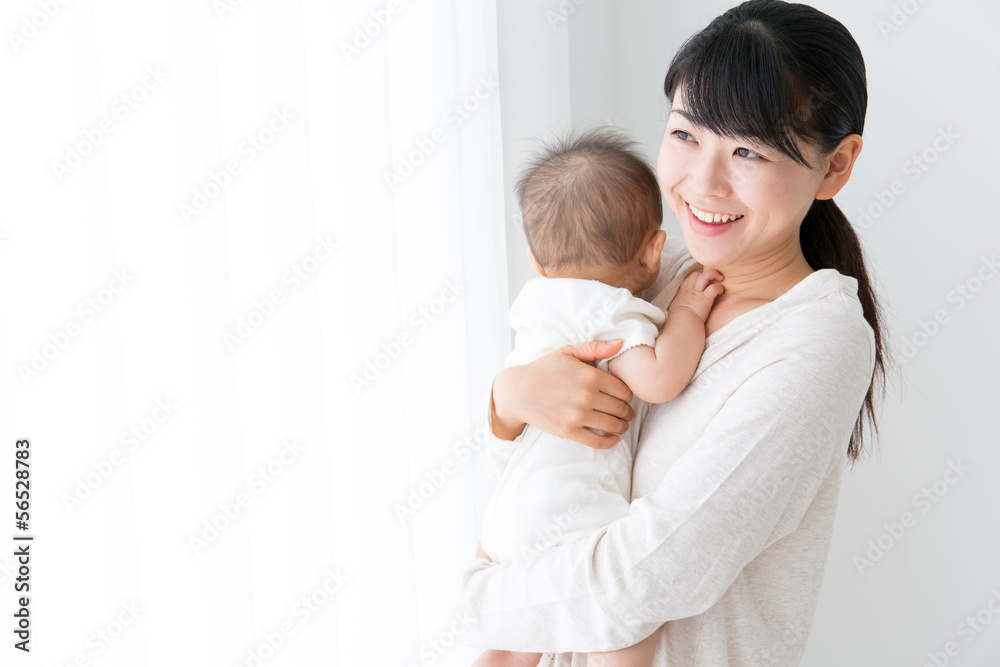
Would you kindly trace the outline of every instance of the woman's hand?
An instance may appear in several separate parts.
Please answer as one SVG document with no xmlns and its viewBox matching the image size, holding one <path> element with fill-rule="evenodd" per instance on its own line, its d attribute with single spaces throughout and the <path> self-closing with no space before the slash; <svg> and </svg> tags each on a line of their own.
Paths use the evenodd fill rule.
<svg viewBox="0 0 1000 667">
<path fill-rule="evenodd" d="M 617 435 L 626 431 L 634 413 L 629 404 L 633 393 L 621 380 L 584 362 L 610 357 L 620 349 L 621 340 L 604 342 L 596 341 L 561 348 L 524 365 L 507 368 L 500 372 L 494 380 L 491 406 L 493 430 L 497 437 L 512 441 L 528 423 L 544 431 L 596 449 L 610 448 L 621 440 Z M 588 429 L 603 431 L 609 435 L 600 435 Z"/>
</svg>

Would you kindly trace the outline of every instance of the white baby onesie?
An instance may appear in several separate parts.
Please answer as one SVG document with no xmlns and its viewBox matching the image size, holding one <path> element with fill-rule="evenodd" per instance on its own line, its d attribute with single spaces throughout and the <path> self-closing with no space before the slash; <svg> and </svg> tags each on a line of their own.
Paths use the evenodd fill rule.
<svg viewBox="0 0 1000 667">
<path fill-rule="evenodd" d="M 635 396 L 631 404 L 637 415 L 619 443 L 610 449 L 598 450 L 541 431 L 528 424 L 505 462 L 494 456 L 486 460 L 492 474 L 500 479 L 485 512 L 481 545 L 494 562 L 507 562 L 584 536 L 628 514 L 631 497 L 631 472 L 638 432 L 646 404 Z M 592 280 L 557 278 L 536 278 L 527 283 L 510 309 L 510 325 L 516 332 L 514 348 L 504 363 L 506 367 L 525 364 L 562 346 L 597 340 L 623 339 L 622 348 L 615 356 L 636 345 L 652 345 L 667 316 L 660 308 L 632 295 L 629 291 Z M 609 359 L 598 361 L 595 366 L 606 371 Z"/>
</svg>

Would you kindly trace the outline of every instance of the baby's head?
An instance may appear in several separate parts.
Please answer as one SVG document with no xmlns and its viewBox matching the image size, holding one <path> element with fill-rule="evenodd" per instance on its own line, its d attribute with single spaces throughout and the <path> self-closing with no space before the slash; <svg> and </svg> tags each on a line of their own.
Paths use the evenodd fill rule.
<svg viewBox="0 0 1000 667">
<path fill-rule="evenodd" d="M 515 188 L 523 216 L 523 223 L 529 246 L 529 256 L 539 274 L 548 277 L 582 278 L 596 280 L 637 292 L 651 285 L 659 272 L 659 260 L 665 234 L 660 228 L 662 217 L 661 193 L 655 173 L 635 149 L 636 144 L 618 131 L 610 128 L 595 128 L 579 135 L 571 135 L 545 147 L 527 166 Z"/>
</svg>

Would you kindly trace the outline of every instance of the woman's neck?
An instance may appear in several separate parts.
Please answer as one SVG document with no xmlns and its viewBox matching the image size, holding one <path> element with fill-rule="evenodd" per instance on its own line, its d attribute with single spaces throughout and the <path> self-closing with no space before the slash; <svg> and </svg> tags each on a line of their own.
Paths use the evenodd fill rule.
<svg viewBox="0 0 1000 667">
<path fill-rule="evenodd" d="M 717 299 L 716 303 L 722 302 L 733 303 L 745 301 L 772 301 L 791 289 L 807 276 L 816 271 L 808 264 L 803 255 L 799 254 L 791 258 L 774 259 L 748 264 L 706 267 L 717 269 L 725 277 L 721 283 L 725 290 L 724 294 Z"/>
</svg>

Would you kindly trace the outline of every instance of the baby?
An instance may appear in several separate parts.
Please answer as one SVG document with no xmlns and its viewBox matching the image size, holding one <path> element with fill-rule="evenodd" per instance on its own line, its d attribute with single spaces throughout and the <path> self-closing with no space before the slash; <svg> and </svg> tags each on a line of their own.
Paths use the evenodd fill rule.
<svg viewBox="0 0 1000 667">
<path fill-rule="evenodd" d="M 651 286 L 659 274 L 660 257 L 666 234 L 660 228 L 662 217 L 661 193 L 655 174 L 635 150 L 635 143 L 612 129 L 595 129 L 547 147 L 527 167 L 516 187 L 532 264 L 541 277 L 528 281 L 510 309 L 510 322 L 516 333 L 514 348 L 505 366 L 525 364 L 562 346 L 596 340 L 623 340 L 619 353 L 594 365 L 623 380 L 632 389 L 635 418 L 619 443 L 608 449 L 593 449 L 528 426 L 505 460 L 493 454 L 493 474 L 500 479 L 486 510 L 480 548 L 496 563 L 508 562 L 572 540 L 581 539 L 629 513 L 632 463 L 641 420 L 648 403 L 666 402 L 678 395 L 693 377 L 706 344 L 705 323 L 716 297 L 723 292 L 718 271 L 695 272 L 686 277 L 666 312 L 633 295 Z M 589 664 L 616 667 L 652 665 L 656 634 L 629 648 L 589 656 Z M 501 665 L 537 665 L 541 654 L 488 650 L 474 663 L 474 667 Z"/>
</svg>

